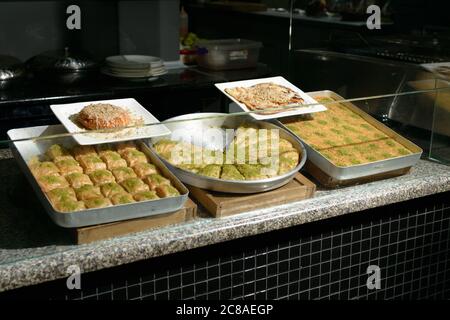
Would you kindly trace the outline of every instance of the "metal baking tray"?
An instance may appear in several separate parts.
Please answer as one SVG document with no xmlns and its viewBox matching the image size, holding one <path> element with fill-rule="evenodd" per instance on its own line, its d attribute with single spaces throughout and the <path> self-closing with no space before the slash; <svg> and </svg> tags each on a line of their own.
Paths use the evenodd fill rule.
<svg viewBox="0 0 450 320">
<path fill-rule="evenodd" d="M 136 141 L 139 147 L 158 168 L 164 176 L 171 180 L 172 184 L 180 191 L 180 196 L 113 206 L 105 208 L 94 209 L 90 209 L 69 213 L 62 213 L 55 210 L 45 194 L 41 189 L 26 163 L 33 156 L 43 155 L 49 146 L 56 143 L 69 147 L 75 145 L 75 141 L 69 137 L 62 137 L 51 139 L 18 141 L 10 143 L 10 147 L 14 156 L 48 214 L 55 223 L 61 227 L 70 228 L 80 227 L 101 224 L 156 215 L 180 210 L 184 205 L 188 198 L 188 190 L 146 145 L 140 141 Z M 9 130 L 8 135 L 11 140 L 24 139 L 66 133 L 66 131 L 62 125 L 53 125 L 51 126 L 41 126 Z"/>
<path fill-rule="evenodd" d="M 283 129 L 276 125 L 265 121 L 257 121 L 250 117 L 246 116 L 231 116 L 230 114 L 218 113 L 197 113 L 184 115 L 172 118 L 162 122 L 173 132 L 178 129 L 183 129 L 188 125 L 190 130 L 201 129 L 207 127 L 217 127 L 236 128 L 243 124 L 254 124 L 260 128 L 271 129 L 279 129 L 280 138 L 288 140 L 301 155 L 301 159 L 296 167 L 286 174 L 271 178 L 259 180 L 255 180 L 239 181 L 218 179 L 200 175 L 191 172 L 174 166 L 161 157 L 165 165 L 184 183 L 197 187 L 214 191 L 245 194 L 262 192 L 272 190 L 280 187 L 286 184 L 292 180 L 305 163 L 307 152 L 301 141 L 293 134 L 287 130 Z M 153 144 L 165 137 L 155 137 L 150 140 L 150 145 L 153 150 Z M 198 120 L 175 122 L 170 121 L 183 120 L 196 119 Z M 170 138 L 169 135 L 164 138 Z"/>
<path fill-rule="evenodd" d="M 394 131 L 378 121 L 351 103 L 347 102 L 342 102 L 342 104 L 352 111 L 359 115 L 368 122 L 384 133 L 389 137 L 401 144 L 413 153 L 409 155 L 397 157 L 390 159 L 377 161 L 366 164 L 355 165 L 348 167 L 339 167 L 334 164 L 300 138 L 308 152 L 308 160 L 330 177 L 336 180 L 343 182 L 350 180 L 369 177 L 383 173 L 386 173 L 414 166 L 420 158 L 423 150 Z M 325 90 L 307 93 L 313 97 L 328 97 L 337 100 L 346 100 L 332 91 Z M 283 128 L 290 131 L 287 127 L 277 120 L 278 124 Z"/>
</svg>

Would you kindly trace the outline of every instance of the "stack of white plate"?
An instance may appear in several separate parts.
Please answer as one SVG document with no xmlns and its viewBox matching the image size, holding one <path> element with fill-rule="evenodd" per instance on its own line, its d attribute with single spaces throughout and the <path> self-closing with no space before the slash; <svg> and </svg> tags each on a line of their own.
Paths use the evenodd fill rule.
<svg viewBox="0 0 450 320">
<path fill-rule="evenodd" d="M 140 55 L 120 55 L 116 56 L 111 56 L 106 58 L 105 62 L 105 66 L 102 70 L 103 73 L 113 77 L 132 79 L 153 78 L 167 73 L 163 60 L 157 57 Z"/>
</svg>

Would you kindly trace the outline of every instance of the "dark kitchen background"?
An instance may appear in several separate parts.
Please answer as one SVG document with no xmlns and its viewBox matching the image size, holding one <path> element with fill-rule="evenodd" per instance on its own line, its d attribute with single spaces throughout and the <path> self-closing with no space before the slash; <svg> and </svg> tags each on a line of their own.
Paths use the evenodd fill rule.
<svg viewBox="0 0 450 320">
<path fill-rule="evenodd" d="M 11 65 L 11 59 L 24 63 L 24 67 L 15 70 L 17 77 L 0 81 L 0 138 L 5 139 L 7 130 L 11 128 L 57 123 L 48 106 L 55 103 L 129 97 L 135 98 L 161 120 L 176 115 L 200 111 L 227 111 L 227 103 L 213 83 L 278 75 L 284 76 L 305 91 L 332 89 L 347 98 L 362 97 L 413 90 L 405 85 L 406 80 L 428 78 L 420 64 L 449 61 L 450 51 L 450 22 L 444 9 L 446 1 L 402 0 L 359 1 L 355 0 L 264 0 L 244 1 L 172 0 L 136 1 L 0 1 L 0 53 L 4 65 Z M 262 43 L 258 63 L 255 68 L 215 71 L 192 65 L 185 67 L 180 60 L 180 33 L 186 32 L 185 27 L 199 39 L 248 39 Z M 118 54 L 142 54 L 160 57 L 166 62 L 169 72 L 153 81 L 131 81 L 110 77 L 99 72 L 105 57 Z M 428 148 L 432 129 L 432 116 L 426 116 L 415 124 L 412 115 L 393 111 L 393 99 L 382 99 L 360 105 L 367 111 L 398 129 L 426 149 Z M 87 66 L 83 71 L 68 75 L 50 66 L 43 53 L 55 58 L 66 55 Z M 382 10 L 381 30 L 369 30 L 366 25 L 368 15 L 364 10 L 371 4 L 378 4 Z M 81 8 L 81 30 L 69 30 L 66 26 L 66 8 L 74 3 Z"/>
</svg>

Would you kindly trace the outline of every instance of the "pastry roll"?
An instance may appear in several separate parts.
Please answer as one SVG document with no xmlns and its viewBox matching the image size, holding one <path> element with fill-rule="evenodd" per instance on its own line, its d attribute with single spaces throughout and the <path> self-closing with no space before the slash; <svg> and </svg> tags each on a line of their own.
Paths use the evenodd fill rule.
<svg viewBox="0 0 450 320">
<path fill-rule="evenodd" d="M 226 164 L 222 167 L 221 179 L 228 180 L 245 180 L 244 176 L 242 175 L 234 165 Z"/>
<path fill-rule="evenodd" d="M 79 165 L 77 161 L 72 158 L 73 159 L 65 159 L 55 162 L 56 165 L 59 169 L 60 173 L 64 176 L 73 173 L 83 173 L 83 169 Z"/>
<path fill-rule="evenodd" d="M 279 175 L 284 174 L 292 170 L 297 166 L 299 159 L 299 155 L 297 151 L 288 151 L 281 154 L 280 153 L 279 170 Z"/>
<path fill-rule="evenodd" d="M 106 183 L 115 182 L 115 179 L 113 175 L 110 171 L 106 170 L 97 170 L 89 174 L 89 176 L 95 185 L 101 185 Z"/>
<path fill-rule="evenodd" d="M 102 197 L 99 186 L 85 185 L 81 187 L 76 189 L 75 190 L 78 200 L 87 200 L 91 199 L 100 198 Z"/>
<path fill-rule="evenodd" d="M 202 166 L 190 164 L 185 164 L 183 165 L 179 165 L 178 167 L 187 171 L 194 172 L 192 173 L 197 173 L 204 167 Z"/>
<path fill-rule="evenodd" d="M 144 182 L 149 186 L 151 190 L 155 190 L 156 187 L 160 185 L 170 185 L 170 180 L 158 174 L 152 174 L 144 178 Z"/>
<path fill-rule="evenodd" d="M 280 139 L 279 142 L 279 152 L 280 154 L 287 151 L 294 150 L 295 150 L 292 144 L 288 141 L 284 139 Z"/>
<path fill-rule="evenodd" d="M 70 185 L 74 188 L 79 188 L 85 185 L 91 185 L 93 184 L 89 177 L 85 174 L 76 172 L 67 175 L 66 178 Z"/>
<path fill-rule="evenodd" d="M 236 166 L 240 173 L 244 176 L 246 180 L 253 180 L 266 179 L 268 175 L 263 174 L 261 168 L 262 167 L 258 165 L 242 164 L 237 164 Z"/>
<path fill-rule="evenodd" d="M 55 209 L 61 212 L 72 212 L 79 211 L 85 209 L 85 206 L 83 201 L 74 201 L 68 200 L 66 201 L 62 201 L 55 205 Z"/>
<path fill-rule="evenodd" d="M 125 193 L 121 193 L 123 194 L 117 194 L 112 197 L 111 200 L 114 205 L 117 205 L 131 203 L 135 202 L 131 194 Z"/>
<path fill-rule="evenodd" d="M 117 194 L 124 193 L 126 193 L 122 186 L 114 182 L 110 182 L 112 183 L 107 183 L 100 186 L 101 191 L 104 196 L 108 198 L 110 198 Z"/>
<path fill-rule="evenodd" d="M 54 189 L 60 188 L 64 188 L 69 187 L 69 185 L 65 178 L 62 176 L 50 175 L 46 175 L 48 176 L 41 176 L 37 178 L 37 181 L 42 190 L 47 193 L 48 192 Z"/>
<path fill-rule="evenodd" d="M 156 187 L 156 192 L 159 197 L 163 198 L 168 197 L 177 196 L 180 194 L 178 190 L 172 186 L 170 185 L 158 185 L 160 186 Z"/>
<path fill-rule="evenodd" d="M 121 154 L 123 158 L 127 161 L 127 164 L 131 167 L 132 167 L 139 163 L 145 163 L 147 162 L 147 158 L 145 154 L 143 152 L 136 150 L 127 150 Z"/>
<path fill-rule="evenodd" d="M 94 147 L 92 146 L 76 145 L 72 150 L 72 152 L 74 156 L 77 161 L 80 161 L 80 158 L 87 155 L 97 155 L 97 153 Z"/>
<path fill-rule="evenodd" d="M 134 195 L 134 199 L 137 201 L 143 201 L 159 199 L 159 198 L 155 191 L 144 191 L 142 192 L 137 193 Z"/>
<path fill-rule="evenodd" d="M 75 192 L 72 188 L 65 187 L 67 188 L 60 188 L 54 189 L 46 193 L 50 201 L 53 205 L 55 205 L 63 201 L 72 201 L 76 202 L 77 200 Z"/>
<path fill-rule="evenodd" d="M 112 205 L 111 201 L 107 198 L 100 197 L 102 198 L 97 198 L 86 200 L 84 202 L 85 206 L 90 209 L 93 208 L 102 208 L 107 207 Z"/>
<path fill-rule="evenodd" d="M 59 170 L 57 166 L 52 162 L 47 161 L 43 162 L 41 162 L 37 161 L 29 164 L 30 169 L 34 176 L 36 177 L 48 175 L 59 175 Z"/>
<path fill-rule="evenodd" d="M 116 168 L 125 167 L 127 166 L 127 162 L 123 159 L 121 157 L 117 152 L 113 151 L 107 151 L 109 152 L 104 152 L 101 157 L 101 159 L 105 162 L 108 169 L 108 170 L 112 170 Z"/>
<path fill-rule="evenodd" d="M 81 156 L 79 157 L 79 161 L 84 170 L 87 174 L 91 173 L 97 170 L 105 170 L 106 168 L 106 164 L 102 161 L 98 155 L 95 155 L 91 154 L 89 155 Z"/>
<path fill-rule="evenodd" d="M 125 189 L 127 191 L 130 193 L 134 194 L 139 192 L 148 191 L 149 191 L 149 186 L 144 183 L 143 181 L 138 178 L 131 178 L 123 181 L 121 184 Z"/>
<path fill-rule="evenodd" d="M 73 158 L 68 151 L 62 146 L 58 144 L 53 144 L 55 145 L 50 146 L 48 150 L 46 152 L 46 156 L 53 161 L 58 161 L 66 159 L 73 159 Z"/>
<path fill-rule="evenodd" d="M 132 167 L 137 176 L 142 179 L 148 175 L 157 173 L 157 169 L 156 169 L 155 165 L 148 163 L 137 163 Z"/>
<path fill-rule="evenodd" d="M 125 141 L 127 142 L 119 142 L 117 145 L 116 149 L 119 154 L 123 156 L 123 154 L 129 151 L 136 150 L 137 152 L 137 148 L 134 142 L 130 141 Z"/>
<path fill-rule="evenodd" d="M 220 178 L 221 171 L 221 167 L 220 165 L 210 164 L 211 165 L 207 165 L 198 172 L 201 176 L 202 175 L 214 178 Z"/>
<path fill-rule="evenodd" d="M 112 172 L 118 183 L 119 181 L 119 183 L 127 179 L 134 178 L 136 178 L 137 177 L 134 171 L 130 168 L 126 167 L 121 167 L 123 168 L 117 168 L 112 170 Z"/>
<path fill-rule="evenodd" d="M 170 159 L 171 157 L 172 150 L 178 145 L 178 142 L 170 140 L 164 139 L 163 139 L 158 141 L 158 142 L 154 144 L 154 147 L 157 153 L 166 159 Z"/>
</svg>

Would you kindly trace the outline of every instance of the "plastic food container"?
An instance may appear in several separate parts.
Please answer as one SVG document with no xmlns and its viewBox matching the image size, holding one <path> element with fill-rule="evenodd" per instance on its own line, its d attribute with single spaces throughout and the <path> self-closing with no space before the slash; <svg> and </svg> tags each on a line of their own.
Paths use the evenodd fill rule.
<svg viewBox="0 0 450 320">
<path fill-rule="evenodd" d="M 212 40 L 199 42 L 199 46 L 200 48 L 198 52 L 197 62 L 200 67 L 212 70 L 219 70 L 240 69 L 256 67 L 259 55 L 259 51 L 262 46 L 261 42 L 242 39 L 223 39 L 221 40 Z"/>
</svg>

